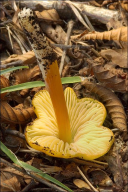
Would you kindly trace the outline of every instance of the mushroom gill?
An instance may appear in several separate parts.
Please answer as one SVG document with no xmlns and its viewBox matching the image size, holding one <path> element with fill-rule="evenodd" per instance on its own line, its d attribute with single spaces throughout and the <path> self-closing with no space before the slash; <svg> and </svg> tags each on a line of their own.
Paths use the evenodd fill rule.
<svg viewBox="0 0 128 192">
<path fill-rule="evenodd" d="M 50 96 L 47 90 L 39 91 L 35 96 L 32 103 L 34 107 L 37 118 L 33 123 L 27 126 L 25 134 L 26 139 L 30 146 L 37 150 L 41 151 L 51 156 L 65 158 L 70 158 L 77 157 L 89 160 L 95 159 L 107 153 L 111 146 L 114 140 L 114 136 L 111 130 L 103 126 L 102 125 L 106 116 L 106 112 L 105 107 L 101 103 L 96 100 L 89 98 L 77 99 L 77 98 L 72 88 L 65 88 L 64 94 L 67 108 L 70 122 L 71 132 L 71 143 L 65 142 L 59 138 L 59 131 L 56 119 L 54 110 Z"/>
</svg>

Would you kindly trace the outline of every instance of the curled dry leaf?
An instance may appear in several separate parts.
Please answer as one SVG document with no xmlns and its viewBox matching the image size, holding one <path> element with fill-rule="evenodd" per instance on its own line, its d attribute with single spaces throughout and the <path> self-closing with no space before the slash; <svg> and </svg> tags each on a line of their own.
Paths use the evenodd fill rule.
<svg viewBox="0 0 128 192">
<path fill-rule="evenodd" d="M 1 122 L 4 122 L 12 124 L 24 124 L 28 122 L 33 118 L 35 117 L 35 115 L 34 111 L 32 107 L 26 109 L 21 105 L 19 105 L 15 107 L 11 107 L 6 101 L 2 100 L 0 107 Z M 2 83 L 2 88 L 5 87 L 9 86 L 9 82 L 6 78 L 2 76 L 1 81 L 3 84 Z"/>
<path fill-rule="evenodd" d="M 125 49 L 121 50 L 123 49 L 116 50 L 118 51 L 111 49 L 103 50 L 102 49 L 100 53 L 102 57 L 106 57 L 112 61 L 112 62 L 118 66 L 120 66 L 122 68 L 128 68 L 127 59 L 127 48 Z"/>
<path fill-rule="evenodd" d="M 0 75 L 0 89 L 6 87 L 10 86 L 9 85 L 9 80 L 7 78 L 2 75 L 1 77 Z M 2 93 L 4 94 L 0 94 L 0 98 L 1 100 L 5 100 L 5 95 L 8 93 Z"/>
<path fill-rule="evenodd" d="M 123 93 L 128 91 L 128 82 L 127 75 L 126 73 L 122 73 L 122 77 L 118 74 L 118 70 L 117 73 L 110 68 L 111 69 L 106 68 L 102 65 L 100 64 L 102 63 L 89 59 L 87 59 L 88 64 L 90 65 L 94 74 L 98 81 L 104 85 L 104 86 L 113 90 L 117 92 L 123 92 Z"/>
<path fill-rule="evenodd" d="M 104 40 L 115 40 L 127 42 L 127 29 L 128 31 L 127 27 L 121 27 L 121 28 L 110 30 L 112 31 L 99 32 L 95 32 L 91 33 L 81 36 L 80 34 L 79 39 L 80 40 L 85 41 L 83 40 L 88 40 L 92 39 L 93 40 L 97 39 Z"/>
<path fill-rule="evenodd" d="M 127 127 L 126 116 L 123 105 L 122 104 L 116 95 L 110 90 L 100 85 L 94 83 L 88 82 L 90 81 L 85 80 L 82 84 L 91 92 L 98 95 L 100 100 L 103 102 L 108 112 L 109 113 L 113 123 L 113 126 L 120 129 L 120 131 L 125 132 L 127 132 Z"/>
<path fill-rule="evenodd" d="M 40 75 L 40 70 L 38 65 L 35 66 L 35 67 L 27 69 L 16 71 L 13 75 L 15 79 L 15 81 L 14 85 L 20 84 L 23 83 L 28 82 L 35 79 L 36 77 Z"/>
<path fill-rule="evenodd" d="M 4 122 L 12 124 L 24 124 L 30 121 L 31 121 L 31 119 L 35 117 L 35 115 L 34 111 L 32 107 L 25 109 L 21 104 L 19 107 L 19 105 L 15 107 L 11 107 L 7 102 L 3 101 L 1 102 L 0 111 L 1 117 L 1 121 Z"/>
<path fill-rule="evenodd" d="M 34 66 L 36 67 L 30 69 L 30 68 L 28 69 L 20 70 L 13 73 L 12 78 L 13 76 L 15 80 L 14 85 L 15 85 L 28 82 L 33 81 L 36 79 L 36 80 L 38 79 L 39 81 L 39 77 L 41 73 L 38 65 Z M 28 89 L 22 89 L 24 90 L 20 91 L 20 95 L 25 95 L 28 91 Z"/>
<path fill-rule="evenodd" d="M 34 52 L 32 51 L 30 51 L 26 53 L 21 55 L 15 55 L 17 54 L 12 55 L 7 59 L 1 62 L 1 65 L 7 64 L 15 61 L 22 60 L 23 61 L 23 65 L 27 65 L 32 64 L 36 62 L 36 58 Z"/>
</svg>

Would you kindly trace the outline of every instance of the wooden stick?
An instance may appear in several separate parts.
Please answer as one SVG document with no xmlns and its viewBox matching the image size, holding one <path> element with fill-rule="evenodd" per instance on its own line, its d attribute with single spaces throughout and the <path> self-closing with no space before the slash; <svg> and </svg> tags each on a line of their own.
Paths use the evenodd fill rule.
<svg viewBox="0 0 128 192">
<path fill-rule="evenodd" d="M 86 4 L 73 2 L 74 6 L 78 7 L 81 11 L 83 15 L 85 14 L 91 18 L 89 19 L 95 20 L 101 23 L 105 23 L 104 24 L 108 23 L 111 19 L 118 20 L 119 15 L 118 11 L 109 10 L 104 8 L 91 6 Z M 70 7 L 63 1 L 50 1 L 44 0 L 46 1 L 20 1 L 21 8 L 22 7 L 28 7 L 32 9 L 33 10 L 38 10 L 39 12 L 39 6 L 40 8 L 40 12 L 43 8 L 48 9 L 53 9 L 53 8 L 57 10 L 59 14 L 60 14 L 68 19 L 71 19 L 72 15 L 73 17 L 74 15 Z"/>
<path fill-rule="evenodd" d="M 98 192 L 99 191 L 95 188 L 93 186 L 90 182 L 85 176 L 78 166 L 77 167 L 77 168 L 79 172 L 84 179 L 93 190 L 94 192 Z"/>
<path fill-rule="evenodd" d="M 70 22 L 69 20 L 68 26 L 67 35 L 65 43 L 65 45 L 68 45 L 69 43 L 69 41 L 71 33 L 74 23 L 72 20 Z M 60 68 L 59 69 L 60 75 L 61 75 L 64 64 L 64 62 L 66 54 L 66 50 L 64 50 L 61 58 Z"/>
</svg>

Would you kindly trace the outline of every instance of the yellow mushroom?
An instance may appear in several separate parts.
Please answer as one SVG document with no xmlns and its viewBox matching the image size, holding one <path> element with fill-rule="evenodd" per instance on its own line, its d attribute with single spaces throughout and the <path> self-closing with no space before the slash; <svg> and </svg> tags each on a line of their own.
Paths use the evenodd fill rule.
<svg viewBox="0 0 128 192">
<path fill-rule="evenodd" d="M 102 125 L 106 117 L 106 110 L 103 104 L 96 100 L 89 98 L 77 99 L 77 98 L 72 88 L 66 88 L 64 92 L 62 86 L 57 62 L 55 56 L 52 49 L 49 44 L 44 34 L 41 33 L 39 25 L 35 21 L 35 17 L 33 12 L 29 9 L 23 9 L 19 14 L 19 20 L 21 25 L 25 30 L 36 56 L 45 81 L 47 90 L 43 90 L 37 93 L 34 97 L 32 102 L 37 118 L 36 120 L 27 126 L 25 134 L 26 139 L 29 145 L 35 149 L 43 152 L 51 156 L 65 158 L 70 158 L 77 157 L 82 158 L 88 160 L 92 160 L 104 155 L 106 153 L 107 153 L 114 141 L 114 137 L 113 133 L 110 129 L 103 126 Z"/>
</svg>

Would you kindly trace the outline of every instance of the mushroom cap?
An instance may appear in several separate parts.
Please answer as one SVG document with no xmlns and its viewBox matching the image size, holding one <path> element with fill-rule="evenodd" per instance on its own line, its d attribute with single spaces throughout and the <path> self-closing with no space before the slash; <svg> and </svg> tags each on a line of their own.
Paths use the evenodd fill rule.
<svg viewBox="0 0 128 192">
<path fill-rule="evenodd" d="M 59 131 L 51 99 L 48 91 L 44 90 L 38 92 L 34 97 L 32 102 L 37 118 L 34 122 L 28 125 L 25 132 L 25 136 L 28 143 L 31 147 L 39 151 L 41 151 L 51 156 L 63 158 L 71 158 L 76 157 L 81 158 L 87 160 L 92 160 L 100 157 L 107 153 L 114 141 L 114 137 L 113 133 L 110 129 L 103 126 L 102 125 L 106 117 L 106 110 L 103 104 L 96 100 L 89 98 L 77 99 L 76 95 L 72 89 L 68 87 L 65 89 L 64 94 L 68 112 L 69 116 L 70 124 L 72 139 L 71 143 L 66 143 L 62 140 L 59 139 Z"/>
</svg>

